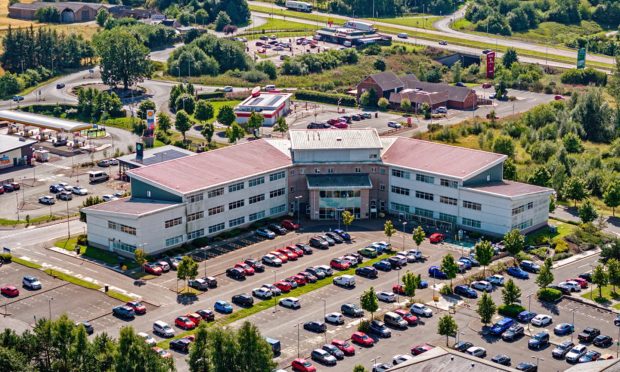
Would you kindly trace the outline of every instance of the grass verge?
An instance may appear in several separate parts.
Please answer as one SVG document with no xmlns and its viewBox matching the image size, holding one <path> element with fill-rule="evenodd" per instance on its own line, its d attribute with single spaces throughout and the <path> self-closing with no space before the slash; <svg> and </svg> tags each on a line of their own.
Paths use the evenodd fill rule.
<svg viewBox="0 0 620 372">
<path fill-rule="evenodd" d="M 43 267 L 42 266 L 34 262 L 17 257 L 13 256 L 12 258 L 12 262 L 18 263 L 18 264 L 35 269 L 40 269 Z"/>
<path fill-rule="evenodd" d="M 245 318 L 278 305 L 278 298 L 274 303 L 273 299 L 258 302 L 249 308 L 244 308 L 226 316 L 216 319 L 216 321 L 209 324 L 209 326 L 218 325 L 223 326 Z M 332 276 L 316 282 L 307 284 L 305 286 L 294 289 L 285 295 L 284 294 L 279 298 L 292 297 L 299 297 L 304 294 L 308 293 L 329 285 L 333 285 L 333 278 L 344 275 L 355 275 L 355 267 L 347 270 L 337 272 Z M 180 333 L 171 339 L 159 342 L 157 346 L 164 348 L 169 348 L 170 340 L 182 338 L 195 333 L 195 330 L 192 330 Z M 376 258 L 370 259 L 357 267 L 369 266 L 381 260 L 388 258 L 394 254 L 384 254 Z"/>
<path fill-rule="evenodd" d="M 52 277 L 58 278 L 67 282 L 89 289 L 100 290 L 102 287 L 99 285 L 73 276 L 59 271 L 47 268 L 43 271 Z"/>
<path fill-rule="evenodd" d="M 620 301 L 620 293 L 614 291 L 612 286 L 608 285 L 603 287 L 601 291 L 602 295 L 603 296 L 599 296 L 599 289 L 593 287 L 591 291 L 581 294 L 581 297 L 585 299 L 593 300 L 599 303 L 608 303 L 613 300 Z M 616 306 L 620 305 L 619 303 Z"/>
<path fill-rule="evenodd" d="M 77 237 L 71 237 L 73 238 L 57 240 L 54 244 L 55 246 L 72 252 L 79 246 L 81 255 L 83 257 L 87 257 L 91 259 L 99 261 L 111 266 L 118 266 L 121 260 L 128 270 L 139 267 L 135 262 L 129 259 L 123 259 L 115 253 L 88 246 L 80 245 L 77 244 Z"/>
<path fill-rule="evenodd" d="M 135 301 L 135 298 L 132 297 L 113 290 L 108 290 L 110 291 L 106 292 L 106 295 L 112 298 L 125 302 Z"/>
<path fill-rule="evenodd" d="M 44 215 L 46 216 L 41 216 L 33 218 L 29 220 L 28 224 L 33 225 L 49 222 L 65 218 L 63 217 L 52 215 Z M 4 219 L 0 218 L 0 226 L 13 226 L 21 224 L 27 224 L 27 221 L 24 219 L 16 220 L 8 219 Z"/>
</svg>

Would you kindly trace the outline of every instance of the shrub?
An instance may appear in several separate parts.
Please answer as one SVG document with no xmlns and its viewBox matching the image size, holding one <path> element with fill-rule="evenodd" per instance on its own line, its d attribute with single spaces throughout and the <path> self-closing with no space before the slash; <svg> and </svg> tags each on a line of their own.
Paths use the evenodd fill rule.
<svg viewBox="0 0 620 372">
<path fill-rule="evenodd" d="M 522 251 L 515 256 L 515 257 L 519 262 L 525 260 L 531 260 L 532 258 L 533 257 L 529 254 Z"/>
<path fill-rule="evenodd" d="M 12 255 L 9 253 L 0 253 L 0 261 L 4 263 L 8 263 L 12 261 Z"/>
<path fill-rule="evenodd" d="M 77 244 L 80 245 L 87 245 L 87 235 L 83 234 L 80 234 L 77 238 Z"/>
<path fill-rule="evenodd" d="M 199 100 L 204 99 L 208 100 L 210 99 L 221 98 L 225 98 L 225 92 L 221 91 L 217 91 L 213 92 L 202 92 L 197 94 L 197 99 Z"/>
<path fill-rule="evenodd" d="M 537 293 L 537 297 L 542 301 L 555 302 L 559 300 L 562 296 L 562 292 L 559 290 L 551 288 L 541 288 Z"/>
<path fill-rule="evenodd" d="M 448 285 L 444 285 L 440 290 L 440 294 L 445 295 L 451 295 L 453 294 L 452 290 Z"/>
<path fill-rule="evenodd" d="M 568 252 L 569 246 L 568 248 L 568 244 L 565 240 L 561 239 L 558 239 L 555 243 L 555 255 L 563 253 Z"/>
<path fill-rule="evenodd" d="M 563 252 L 565 253 L 555 254 L 552 259 L 554 261 L 558 261 L 572 256 L 573 254 L 569 252 Z"/>
<path fill-rule="evenodd" d="M 357 330 L 361 332 L 368 333 L 369 331 L 370 321 L 365 319 L 359 322 L 358 326 Z"/>
<path fill-rule="evenodd" d="M 306 90 L 300 90 L 295 92 L 295 98 L 298 100 L 303 100 L 312 101 L 331 104 L 337 104 L 340 102 L 340 106 L 345 106 L 354 107 L 357 103 L 355 97 L 347 96 L 349 95 L 339 94 L 325 93 L 321 92 Z"/>
<path fill-rule="evenodd" d="M 249 82 L 253 83 L 257 83 L 263 81 L 269 80 L 269 76 L 265 73 L 261 71 L 255 70 L 249 70 L 251 71 L 244 72 L 242 76 L 243 79 Z"/>
<path fill-rule="evenodd" d="M 603 72 L 597 71 L 590 67 L 583 69 L 572 69 L 565 72 L 561 76 L 561 82 L 565 84 L 577 84 L 586 85 L 593 84 L 597 86 L 602 86 L 606 85 L 607 81 L 607 75 Z"/>
<path fill-rule="evenodd" d="M 540 247 L 530 251 L 530 253 L 536 256 L 541 259 L 545 259 L 547 256 L 547 247 Z"/>
<path fill-rule="evenodd" d="M 519 313 L 525 310 L 525 309 L 522 305 L 518 304 L 514 304 L 510 305 L 502 305 L 498 307 L 498 313 L 501 315 L 513 318 L 516 318 Z"/>
<path fill-rule="evenodd" d="M 378 105 L 381 110 L 385 110 L 387 109 L 389 105 L 389 102 L 385 97 L 381 97 L 378 101 Z"/>
</svg>

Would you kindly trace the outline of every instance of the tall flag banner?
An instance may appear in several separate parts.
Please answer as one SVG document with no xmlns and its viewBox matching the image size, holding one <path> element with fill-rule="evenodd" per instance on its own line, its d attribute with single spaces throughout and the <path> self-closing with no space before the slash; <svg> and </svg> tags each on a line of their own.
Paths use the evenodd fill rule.
<svg viewBox="0 0 620 372">
<path fill-rule="evenodd" d="M 491 79 L 494 78 L 495 66 L 495 52 L 490 52 L 486 54 L 486 77 Z"/>
<path fill-rule="evenodd" d="M 577 61 L 577 69 L 583 69 L 585 68 L 586 60 L 586 50 L 585 48 L 581 48 L 578 50 Z"/>
</svg>

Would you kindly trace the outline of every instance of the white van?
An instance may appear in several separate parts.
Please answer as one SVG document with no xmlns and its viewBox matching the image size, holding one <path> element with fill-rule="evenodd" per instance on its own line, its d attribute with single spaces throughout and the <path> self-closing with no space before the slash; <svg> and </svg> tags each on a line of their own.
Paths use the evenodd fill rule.
<svg viewBox="0 0 620 372">
<path fill-rule="evenodd" d="M 106 173 L 102 171 L 90 171 L 88 172 L 89 176 L 89 180 L 90 184 L 95 183 L 109 180 L 109 175 Z"/>
<path fill-rule="evenodd" d="M 270 91 L 274 91 L 276 90 L 276 86 L 274 85 L 266 85 L 264 88 L 264 90 L 268 92 Z"/>
<path fill-rule="evenodd" d="M 158 320 L 153 323 L 153 332 L 158 335 L 162 337 L 173 337 L 175 334 L 174 329 L 173 329 L 166 323 L 162 321 Z"/>
<path fill-rule="evenodd" d="M 351 275 L 343 275 L 334 278 L 333 281 L 334 284 L 340 286 L 348 288 L 352 288 L 355 287 L 355 277 Z"/>
</svg>

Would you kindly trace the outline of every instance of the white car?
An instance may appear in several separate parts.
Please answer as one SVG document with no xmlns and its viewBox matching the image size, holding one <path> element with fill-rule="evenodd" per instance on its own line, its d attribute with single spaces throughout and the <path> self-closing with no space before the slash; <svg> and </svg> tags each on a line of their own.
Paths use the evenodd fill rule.
<svg viewBox="0 0 620 372">
<path fill-rule="evenodd" d="M 278 296 L 282 294 L 281 290 L 274 285 L 272 284 L 263 284 L 262 287 L 268 290 L 272 293 L 273 296 Z"/>
<path fill-rule="evenodd" d="M 399 38 L 406 39 L 408 38 L 408 34 L 406 33 L 400 33 L 396 36 Z"/>
<path fill-rule="evenodd" d="M 561 287 L 565 288 L 571 292 L 579 292 L 581 291 L 581 287 L 577 282 L 573 281 L 568 281 L 564 282 L 560 282 L 557 286 Z"/>
<path fill-rule="evenodd" d="M 419 303 L 414 303 L 410 308 L 410 313 L 426 317 L 432 317 L 433 313 L 432 310 L 423 304 Z"/>
<path fill-rule="evenodd" d="M 146 344 L 150 346 L 154 346 L 157 342 L 154 338 L 145 332 L 140 332 L 136 334 L 138 336 L 144 340 Z"/>
<path fill-rule="evenodd" d="M 292 309 L 299 309 L 301 306 L 299 299 L 292 297 L 288 297 L 281 300 L 280 300 L 279 304 L 284 307 Z"/>
<path fill-rule="evenodd" d="M 375 363 L 377 364 L 373 364 L 372 372 L 385 372 L 389 370 L 392 366 L 386 363 Z"/>
<path fill-rule="evenodd" d="M 259 288 L 256 288 L 252 290 L 252 295 L 258 298 L 263 299 L 270 299 L 273 297 L 273 293 L 267 288 L 263 287 Z"/>
<path fill-rule="evenodd" d="M 108 194 L 102 196 L 102 200 L 105 202 L 113 201 L 114 200 L 118 200 L 118 198 L 112 195 Z"/>
<path fill-rule="evenodd" d="M 271 254 L 267 254 L 262 257 L 262 262 L 267 265 L 276 266 L 280 266 L 282 265 L 282 261 L 278 258 L 275 256 Z"/>
<path fill-rule="evenodd" d="M 585 345 L 579 344 L 578 344 L 569 351 L 566 355 L 566 360 L 569 362 L 575 363 L 587 352 L 587 348 Z"/>
<path fill-rule="evenodd" d="M 407 257 L 406 255 L 402 253 L 398 253 L 397 255 L 393 256 L 394 259 L 398 259 L 399 260 L 399 264 L 402 268 L 402 266 L 406 266 L 408 262 Z"/>
<path fill-rule="evenodd" d="M 486 355 L 486 351 L 484 348 L 475 346 L 471 346 L 473 347 L 468 348 L 466 352 L 471 355 L 477 357 L 484 358 Z"/>
<path fill-rule="evenodd" d="M 377 293 L 377 299 L 380 301 L 391 303 L 396 301 L 396 296 L 393 292 L 381 291 Z"/>
<path fill-rule="evenodd" d="M 478 290 L 486 292 L 490 292 L 494 289 L 493 288 L 492 284 L 487 281 L 475 281 L 471 283 L 471 287 Z"/>
<path fill-rule="evenodd" d="M 55 204 L 55 200 L 53 196 L 46 195 L 48 196 L 43 196 L 38 198 L 39 203 L 48 205 Z"/>
<path fill-rule="evenodd" d="M 417 261 L 423 258 L 422 251 L 413 249 L 408 251 L 408 256 L 411 255 L 415 256 Z"/>
<path fill-rule="evenodd" d="M 402 355 L 396 355 L 394 356 L 392 361 L 394 366 L 405 362 L 414 358 L 410 355 L 404 355 L 400 354 Z"/>
<path fill-rule="evenodd" d="M 335 312 L 334 313 L 330 313 L 325 316 L 325 322 L 339 325 L 344 324 L 344 317 L 341 313 Z"/>
<path fill-rule="evenodd" d="M 394 121 L 388 121 L 387 126 L 391 128 L 398 129 L 399 129 L 403 126 L 399 123 Z"/>
<path fill-rule="evenodd" d="M 539 326 L 540 327 L 548 325 L 552 323 L 552 317 L 546 314 L 538 314 L 531 320 L 531 324 L 535 326 Z"/>
<path fill-rule="evenodd" d="M 350 288 L 354 288 L 356 283 L 355 282 L 355 277 L 351 275 L 342 275 L 334 278 L 333 281 L 334 284 L 343 287 Z"/>
<path fill-rule="evenodd" d="M 83 196 L 88 194 L 88 190 L 84 188 L 80 187 L 74 187 L 72 191 L 74 195 L 79 195 Z"/>
<path fill-rule="evenodd" d="M 504 276 L 497 274 L 487 278 L 487 281 L 494 285 L 499 286 L 503 286 L 504 284 Z"/>
</svg>

